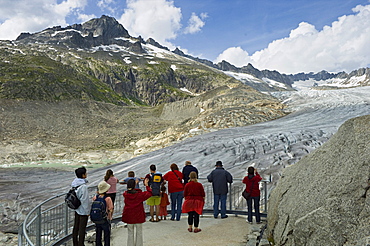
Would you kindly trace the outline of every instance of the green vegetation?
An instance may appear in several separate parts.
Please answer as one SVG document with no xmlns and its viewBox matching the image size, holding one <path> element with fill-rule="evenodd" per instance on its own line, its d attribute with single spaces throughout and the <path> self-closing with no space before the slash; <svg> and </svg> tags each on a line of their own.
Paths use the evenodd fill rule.
<svg viewBox="0 0 370 246">
<path fill-rule="evenodd" d="M 53 102 L 67 100 L 90 100 L 106 102 L 121 105 L 144 106 L 153 106 L 185 99 L 193 96 L 179 89 L 185 88 L 195 93 L 200 94 L 212 89 L 231 83 L 239 83 L 223 73 L 194 62 L 177 61 L 172 59 L 160 58 L 149 59 L 142 56 L 137 56 L 120 52 L 112 53 L 103 51 L 89 52 L 81 50 L 72 50 L 56 46 L 36 44 L 14 46 L 0 42 L 0 98 L 28 100 L 39 100 Z M 132 63 L 128 64 L 122 60 L 129 56 Z M 177 69 L 171 69 L 171 64 L 176 64 Z"/>
</svg>

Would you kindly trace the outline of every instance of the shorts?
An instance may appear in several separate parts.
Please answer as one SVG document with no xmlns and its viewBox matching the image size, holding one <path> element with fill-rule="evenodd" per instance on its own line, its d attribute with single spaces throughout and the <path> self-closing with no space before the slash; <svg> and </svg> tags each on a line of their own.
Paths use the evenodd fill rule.
<svg viewBox="0 0 370 246">
<path fill-rule="evenodd" d="M 161 197 L 159 196 L 153 196 L 149 198 L 148 198 L 146 202 L 147 205 L 152 206 L 156 205 L 160 205 L 161 199 Z"/>
</svg>

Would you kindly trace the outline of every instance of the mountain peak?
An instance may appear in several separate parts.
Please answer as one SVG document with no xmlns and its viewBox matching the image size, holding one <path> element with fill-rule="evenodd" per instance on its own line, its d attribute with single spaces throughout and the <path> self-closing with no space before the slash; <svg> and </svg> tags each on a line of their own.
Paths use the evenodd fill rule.
<svg viewBox="0 0 370 246">
<path fill-rule="evenodd" d="M 101 36 L 106 39 L 113 38 L 122 37 L 129 38 L 130 36 L 128 32 L 115 18 L 104 15 L 103 15 L 99 18 L 95 18 L 83 23 L 81 27 L 83 32 L 86 34 L 88 34 L 92 33 L 94 37 Z"/>
<path fill-rule="evenodd" d="M 23 33 L 15 40 L 24 43 L 40 43 L 77 48 L 90 48 L 102 45 L 108 45 L 115 44 L 129 48 L 133 45 L 138 46 L 139 44 L 134 44 L 126 39 L 131 38 L 128 32 L 115 18 L 103 15 L 99 18 L 94 18 L 82 24 L 75 24 L 63 28 L 59 26 L 48 28 L 40 32 L 31 34 L 29 33 Z M 143 51 L 140 47 L 136 47 L 135 50 Z"/>
</svg>

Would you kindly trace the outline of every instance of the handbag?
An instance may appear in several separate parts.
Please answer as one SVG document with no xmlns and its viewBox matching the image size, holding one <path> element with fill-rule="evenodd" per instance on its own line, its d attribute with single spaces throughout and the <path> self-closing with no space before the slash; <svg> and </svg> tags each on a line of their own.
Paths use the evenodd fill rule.
<svg viewBox="0 0 370 246">
<path fill-rule="evenodd" d="M 251 194 L 246 191 L 245 189 L 242 193 L 242 195 L 245 199 L 249 199 Z"/>
<path fill-rule="evenodd" d="M 249 199 L 251 195 L 251 193 L 247 192 L 246 188 L 242 193 L 242 195 L 245 199 Z M 253 187 L 254 183 L 253 181 L 251 187 L 250 191 L 252 192 Z"/>
</svg>

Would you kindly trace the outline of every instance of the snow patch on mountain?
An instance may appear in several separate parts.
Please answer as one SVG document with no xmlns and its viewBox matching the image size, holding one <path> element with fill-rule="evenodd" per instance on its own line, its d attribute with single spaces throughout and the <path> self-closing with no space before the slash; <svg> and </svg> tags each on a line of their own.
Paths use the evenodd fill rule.
<svg viewBox="0 0 370 246">
<path fill-rule="evenodd" d="M 288 89 L 287 85 L 283 83 L 279 82 L 276 81 L 268 78 L 262 78 L 262 80 L 270 86 L 272 87 L 276 86 L 274 87 L 280 87 L 286 89 Z"/>
<path fill-rule="evenodd" d="M 224 71 L 224 73 L 242 82 L 247 82 L 245 81 L 256 83 L 263 83 L 263 81 L 257 78 L 252 75 L 244 73 L 239 73 L 227 71 Z"/>
</svg>

